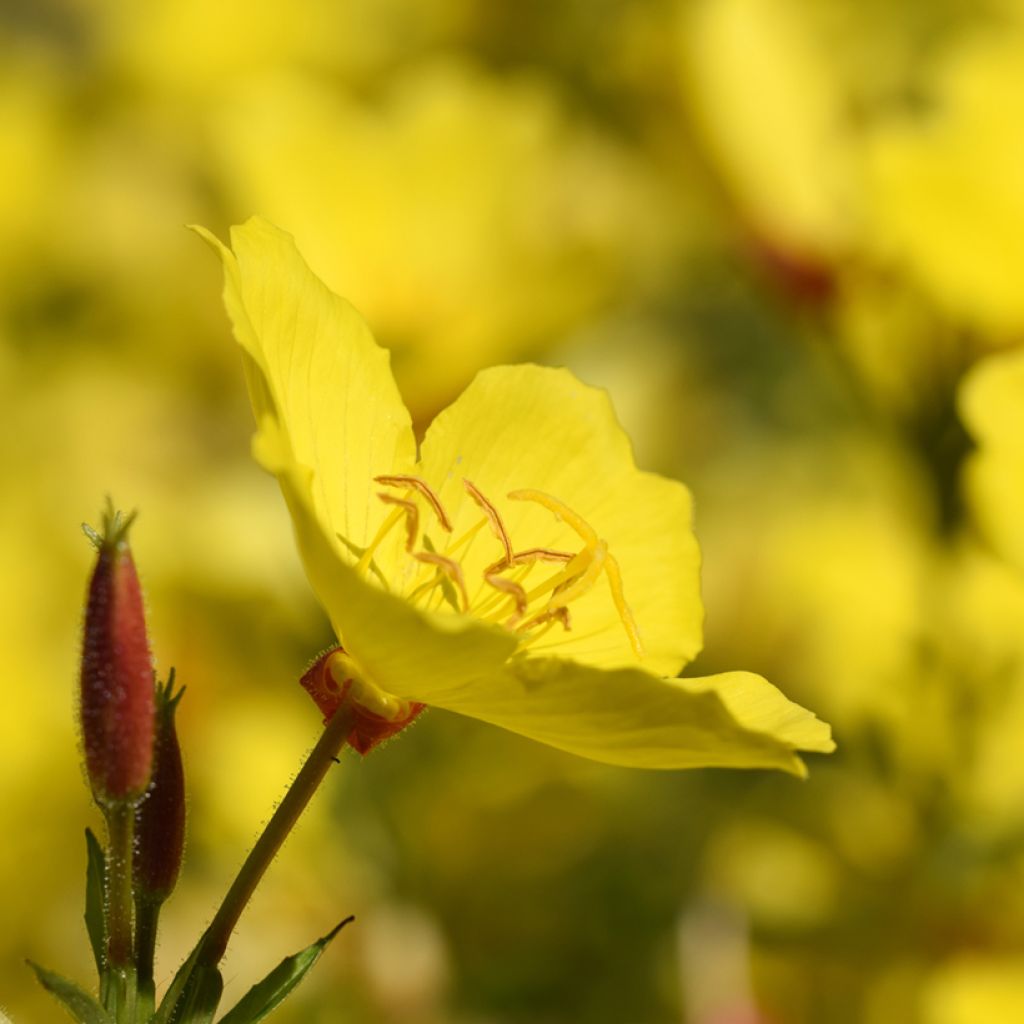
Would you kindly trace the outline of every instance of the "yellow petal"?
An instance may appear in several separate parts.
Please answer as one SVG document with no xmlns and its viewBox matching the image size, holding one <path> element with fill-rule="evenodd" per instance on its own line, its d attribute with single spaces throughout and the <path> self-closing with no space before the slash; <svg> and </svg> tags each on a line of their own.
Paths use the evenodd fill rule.
<svg viewBox="0 0 1024 1024">
<path fill-rule="evenodd" d="M 451 687 L 474 688 L 496 672 L 515 649 L 515 639 L 505 632 L 462 617 L 429 615 L 418 611 L 406 601 L 366 581 L 338 556 L 313 511 L 310 488 L 311 474 L 294 460 L 286 439 L 269 416 L 261 424 L 255 451 L 262 464 L 277 476 L 290 511 L 301 556 L 312 585 L 344 647 L 358 665 L 365 680 L 388 693 L 406 699 L 423 699 L 417 695 L 444 692 Z"/>
<path fill-rule="evenodd" d="M 644 666 L 657 674 L 673 675 L 700 650 L 702 613 L 699 591 L 699 551 L 691 526 L 691 499 L 684 485 L 636 469 L 629 440 L 618 423 L 606 392 L 584 385 L 566 370 L 526 365 L 486 369 L 430 427 L 423 443 L 420 473 L 434 485 L 453 518 L 455 538 L 481 519 L 481 508 L 467 496 L 462 479 L 468 479 L 499 509 L 515 550 L 543 547 L 579 551 L 582 541 L 568 525 L 534 502 L 508 500 L 510 491 L 533 488 L 554 496 L 591 525 L 620 566 L 625 599 L 633 613 L 645 652 Z M 635 665 L 637 660 L 606 581 L 602 577 L 588 593 L 571 605 L 572 632 L 555 627 L 529 649 L 533 655 L 556 653 L 603 667 Z M 480 530 L 461 557 L 466 579 L 481 587 L 484 567 L 502 557 L 502 547 L 488 530 Z M 540 565 L 529 578 L 530 587 L 545 577 Z"/>
<path fill-rule="evenodd" d="M 851 210 L 856 189 L 851 177 L 851 141 L 845 128 L 848 102 L 835 64 L 813 32 L 813 21 L 789 0 L 718 0 L 683 6 L 683 85 L 689 97 L 696 125 L 723 177 L 757 230 L 801 253 L 830 255 L 845 248 L 853 229 Z"/>
<path fill-rule="evenodd" d="M 777 768 L 802 776 L 807 773 L 795 750 L 828 752 L 834 749 L 828 726 L 785 698 L 778 690 L 757 675 L 735 672 L 697 679 L 661 679 L 640 669 L 602 670 L 555 658 L 516 658 L 482 687 L 448 687 L 446 691 L 430 691 L 431 703 L 493 724 L 569 752 L 595 760 L 623 766 L 670 769 L 704 767 Z M 427 690 L 409 695 L 424 700 Z"/>
<path fill-rule="evenodd" d="M 377 345 L 362 318 L 346 301 L 333 294 L 307 267 L 290 236 L 257 217 L 232 230 L 232 252 L 203 231 L 223 259 L 225 274 L 224 297 L 236 336 L 247 355 L 247 373 L 256 421 L 271 417 L 285 436 L 295 462 L 311 471 L 311 507 L 334 551 L 348 562 L 355 560 L 351 550 L 368 544 L 381 519 L 373 476 L 383 473 L 409 472 L 415 457 L 415 443 L 408 414 L 390 372 L 389 354 Z M 393 545 L 378 555 L 378 562 L 393 550 Z"/>
<path fill-rule="evenodd" d="M 965 480 L 974 515 L 986 537 L 1003 556 L 1019 567 L 1024 567 L 1024 352 L 1015 351 L 988 358 L 972 370 L 965 379 L 959 394 L 960 411 L 968 428 L 979 443 L 978 449 L 970 457 L 965 468 Z"/>
</svg>

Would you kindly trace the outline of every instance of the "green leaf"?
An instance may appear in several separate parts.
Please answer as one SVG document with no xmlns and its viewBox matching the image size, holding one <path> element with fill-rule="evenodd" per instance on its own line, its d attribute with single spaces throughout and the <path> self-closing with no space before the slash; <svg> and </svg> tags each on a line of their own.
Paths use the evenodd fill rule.
<svg viewBox="0 0 1024 1024">
<path fill-rule="evenodd" d="M 180 997 L 171 1009 L 169 1019 L 170 1024 L 210 1024 L 217 1009 L 223 990 L 223 978 L 216 965 L 198 964 L 189 975 Z"/>
<path fill-rule="evenodd" d="M 111 1018 L 95 999 L 72 982 L 28 960 L 28 964 L 32 968 L 43 987 L 61 1001 L 80 1024 L 114 1024 Z"/>
<path fill-rule="evenodd" d="M 262 1020 L 284 1000 L 297 986 L 319 958 L 330 942 L 340 930 L 354 919 L 350 916 L 340 923 L 328 934 L 299 953 L 284 959 L 268 976 L 251 988 L 238 1004 L 221 1019 L 219 1024 L 254 1024 Z"/>
<path fill-rule="evenodd" d="M 105 944 L 104 898 L 105 854 L 92 831 L 86 828 L 87 857 L 86 900 L 84 917 L 98 973 L 101 977 L 103 972 Z"/>
</svg>

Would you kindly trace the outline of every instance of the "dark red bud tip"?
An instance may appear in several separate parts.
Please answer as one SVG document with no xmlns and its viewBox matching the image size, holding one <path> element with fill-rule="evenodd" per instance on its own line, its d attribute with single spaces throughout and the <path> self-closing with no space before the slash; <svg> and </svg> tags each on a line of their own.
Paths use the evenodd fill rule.
<svg viewBox="0 0 1024 1024">
<path fill-rule="evenodd" d="M 135 811 L 135 856 L 133 860 L 135 891 L 139 898 L 153 902 L 164 902 L 176 885 L 184 851 L 186 809 L 185 784 L 181 753 L 176 730 L 175 713 L 184 689 L 173 692 L 174 672 L 172 668 L 167 684 L 156 691 L 156 732 L 152 783 Z"/>
<path fill-rule="evenodd" d="M 406 711 L 393 718 L 386 718 L 371 711 L 352 700 L 352 680 L 338 681 L 332 672 L 329 662 L 335 654 L 345 654 L 343 647 L 335 647 L 320 656 L 301 678 L 300 683 L 310 695 L 323 715 L 326 724 L 343 704 L 351 706 L 355 716 L 353 727 L 346 741 L 349 745 L 363 755 L 384 741 L 399 733 L 425 709 L 426 705 L 418 702 L 410 702 Z"/>
<path fill-rule="evenodd" d="M 87 594 L 80 686 L 82 726 L 87 773 L 96 798 L 102 804 L 133 801 L 143 794 L 150 781 L 154 736 L 154 670 L 147 637 L 141 588 L 126 537 L 133 517 L 124 518 L 110 510 L 106 513 L 103 534 L 91 533 L 99 551 Z"/>
</svg>

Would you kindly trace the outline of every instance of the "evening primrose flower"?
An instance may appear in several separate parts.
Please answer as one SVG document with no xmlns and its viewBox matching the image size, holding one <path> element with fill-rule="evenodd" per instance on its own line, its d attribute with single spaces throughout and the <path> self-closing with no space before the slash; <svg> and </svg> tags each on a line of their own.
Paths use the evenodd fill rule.
<svg viewBox="0 0 1024 1024">
<path fill-rule="evenodd" d="M 471 716 L 576 754 L 619 765 L 661 768 L 708 766 L 770 767 L 803 774 L 797 750 L 830 751 L 830 729 L 758 676 L 737 671 L 695 680 L 672 678 L 701 647 L 699 551 L 690 527 L 692 501 L 684 485 L 639 470 L 605 392 L 584 386 L 565 370 L 527 365 L 486 369 L 430 426 L 419 448 L 383 351 L 355 310 L 312 275 L 289 236 L 258 218 L 232 231 L 230 250 L 203 231 L 222 257 L 226 278 L 224 297 L 244 359 L 257 428 L 253 450 L 259 462 L 277 477 L 290 510 L 302 561 L 342 645 L 330 661 L 332 679 L 364 710 L 390 722 L 409 717 L 420 703 Z"/>
</svg>

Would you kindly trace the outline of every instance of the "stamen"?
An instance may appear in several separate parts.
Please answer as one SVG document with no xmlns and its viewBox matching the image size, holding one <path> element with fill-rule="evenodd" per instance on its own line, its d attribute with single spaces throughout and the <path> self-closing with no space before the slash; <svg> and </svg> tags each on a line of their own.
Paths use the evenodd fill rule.
<svg viewBox="0 0 1024 1024">
<path fill-rule="evenodd" d="M 485 517 L 478 521 L 471 527 L 460 537 L 448 545 L 445 552 L 450 556 L 468 543 L 488 521 Z"/>
<path fill-rule="evenodd" d="M 536 632 L 530 634 L 518 643 L 520 647 L 528 647 L 531 643 L 535 643 L 550 632 L 555 623 L 562 623 L 562 629 L 566 632 L 572 629 L 572 621 L 569 615 L 569 609 L 563 605 L 548 611 L 544 611 L 522 624 L 516 632 L 522 633 L 542 627 Z"/>
<path fill-rule="evenodd" d="M 532 548 L 519 552 L 513 553 L 509 561 L 511 565 L 532 564 L 538 561 L 568 563 L 575 557 L 575 553 L 543 548 Z"/>
<path fill-rule="evenodd" d="M 398 474 L 394 475 L 383 475 L 375 477 L 375 481 L 386 486 L 396 487 L 411 488 L 420 493 L 430 504 L 442 528 L 447 532 L 452 532 L 452 525 L 437 495 L 423 479 L 413 475 Z"/>
<path fill-rule="evenodd" d="M 565 606 L 591 589 L 604 568 L 607 554 L 607 546 L 605 542 L 599 541 L 584 571 L 570 584 L 563 590 L 559 588 L 552 596 L 546 610 L 553 610 L 556 596 L 560 605 Z"/>
<path fill-rule="evenodd" d="M 584 573 L 592 560 L 593 552 L 585 549 L 572 557 L 565 569 L 551 577 L 528 593 L 526 598 L 531 602 L 543 595 L 557 589 L 574 580 Z"/>
<path fill-rule="evenodd" d="M 605 569 L 613 600 L 627 634 L 634 653 L 638 658 L 644 658 L 645 652 L 636 623 L 631 610 L 625 599 L 620 569 L 617 560 L 610 554 L 606 554 L 605 563 Z"/>
<path fill-rule="evenodd" d="M 419 511 L 415 503 L 410 500 L 396 497 L 385 493 L 378 493 L 377 497 L 383 502 L 400 507 L 406 513 L 406 529 L 407 533 L 406 546 L 406 551 L 412 553 L 417 539 L 419 527 Z"/>
<path fill-rule="evenodd" d="M 495 536 L 502 544 L 504 551 L 506 563 L 511 563 L 512 555 L 512 546 L 507 532 L 500 515 L 493 505 L 472 482 L 464 478 L 463 483 L 466 490 L 470 496 L 484 512 Z"/>
<path fill-rule="evenodd" d="M 463 612 L 468 612 L 469 606 L 469 600 L 461 567 L 457 561 L 448 557 L 432 552 L 418 552 L 413 556 L 420 562 L 438 567 L 458 587 L 463 604 Z"/>
<path fill-rule="evenodd" d="M 402 509 L 395 508 L 381 525 L 369 546 L 365 549 L 356 566 L 356 572 L 363 575 L 373 559 L 374 553 L 386 536 L 402 517 Z"/>
<path fill-rule="evenodd" d="M 541 491 L 530 489 L 519 489 L 509 493 L 508 497 L 513 500 L 530 501 L 539 504 L 553 513 L 557 519 L 563 521 L 581 537 L 589 548 L 595 547 L 599 540 L 598 536 L 591 526 L 581 517 L 558 499 Z"/>
<path fill-rule="evenodd" d="M 525 591 L 521 585 L 514 581 L 503 577 L 494 572 L 484 572 L 484 578 L 487 583 L 503 594 L 511 598 L 515 603 L 516 611 L 509 623 L 513 624 L 519 620 L 527 611 L 528 604 Z"/>
<path fill-rule="evenodd" d="M 507 595 L 503 593 L 489 593 L 474 609 L 474 614 L 483 618 L 496 609 L 503 607 L 503 603 L 507 600 Z M 535 562 L 516 567 L 510 580 L 521 586 L 532 569 Z M 484 572 L 485 583 L 489 574 L 497 575 L 501 572 L 507 571 L 507 567 L 499 562 L 487 568 Z M 510 577 L 501 577 L 508 580 Z"/>
<path fill-rule="evenodd" d="M 539 625 L 545 626 L 541 633 L 529 638 L 530 643 L 549 630 L 555 622 L 561 622 L 564 631 L 571 631 L 571 619 L 569 609 L 563 605 L 551 609 L 547 609 L 520 625 L 518 631 L 523 632 L 531 629 Z"/>
</svg>

